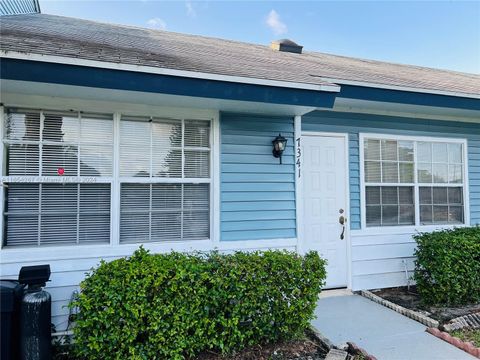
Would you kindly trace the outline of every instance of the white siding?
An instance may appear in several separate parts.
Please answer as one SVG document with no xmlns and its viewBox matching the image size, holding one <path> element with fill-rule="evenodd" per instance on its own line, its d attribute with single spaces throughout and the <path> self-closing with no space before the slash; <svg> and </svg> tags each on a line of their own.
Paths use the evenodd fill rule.
<svg viewBox="0 0 480 360">
<path fill-rule="evenodd" d="M 47 284 L 46 289 L 52 296 L 52 323 L 56 326 L 56 330 L 60 331 L 66 329 L 69 310 L 67 306 L 74 291 L 79 289 L 79 285 L 87 272 L 98 265 L 101 259 L 110 261 L 123 256 L 130 256 L 137 246 L 122 246 L 111 247 L 85 246 L 57 248 L 49 254 L 47 249 L 31 249 L 28 259 L 23 255 L 27 252 L 10 251 L 3 249 L 0 253 L 1 260 L 0 265 L 0 275 L 2 279 L 17 279 L 19 271 L 22 266 L 50 264 L 52 274 L 50 280 Z M 296 252 L 296 239 L 237 241 L 232 244 L 221 244 L 217 247 L 220 251 L 229 252 L 236 250 L 250 251 L 260 249 L 284 249 Z M 179 251 L 206 250 L 214 250 L 214 245 L 211 241 L 198 244 L 179 244 L 175 245 L 171 243 L 145 245 L 145 248 L 149 248 L 154 252 L 167 252 L 173 249 Z"/>
<path fill-rule="evenodd" d="M 414 267 L 414 259 L 413 255 L 415 248 L 415 242 L 412 236 L 415 232 L 411 231 L 403 232 L 395 234 L 381 233 L 371 233 L 359 231 L 352 231 L 351 235 L 352 251 L 352 290 L 356 290 L 389 287 L 406 285 L 405 262 L 407 266 L 407 270 L 410 278 L 412 276 Z"/>
</svg>

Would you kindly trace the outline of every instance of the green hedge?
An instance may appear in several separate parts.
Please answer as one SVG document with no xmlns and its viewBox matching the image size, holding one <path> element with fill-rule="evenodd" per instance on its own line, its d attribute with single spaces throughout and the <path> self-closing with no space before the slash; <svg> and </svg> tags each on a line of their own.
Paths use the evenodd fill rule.
<svg viewBox="0 0 480 360">
<path fill-rule="evenodd" d="M 414 236 L 417 243 L 415 272 L 414 277 L 416 281 L 418 291 L 424 303 L 431 305 L 456 305 L 480 302 L 480 226 L 470 228 L 460 228 L 430 233 L 424 233 Z"/>
<path fill-rule="evenodd" d="M 173 253 L 152 255 L 141 248 L 130 257 L 108 262 L 103 262 L 87 276 L 81 284 L 81 293 L 73 305 L 79 309 L 74 330 L 76 354 L 84 359 L 180 359 L 193 356 L 203 350 L 210 349 L 227 353 L 252 345 L 297 337 L 302 334 L 312 318 L 319 293 L 326 277 L 325 262 L 314 251 L 302 257 L 288 252 L 272 251 L 224 255 L 214 252 L 207 254 L 191 254 Z"/>
</svg>

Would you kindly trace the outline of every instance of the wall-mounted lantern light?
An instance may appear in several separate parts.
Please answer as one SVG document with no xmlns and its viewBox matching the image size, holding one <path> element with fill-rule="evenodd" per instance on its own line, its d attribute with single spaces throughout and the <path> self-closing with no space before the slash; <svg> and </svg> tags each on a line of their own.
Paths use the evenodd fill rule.
<svg viewBox="0 0 480 360">
<path fill-rule="evenodd" d="M 282 164 L 282 154 L 284 151 L 286 147 L 287 141 L 286 137 L 285 139 L 280 133 L 272 142 L 273 146 L 273 156 L 280 159 L 280 164 Z"/>
</svg>

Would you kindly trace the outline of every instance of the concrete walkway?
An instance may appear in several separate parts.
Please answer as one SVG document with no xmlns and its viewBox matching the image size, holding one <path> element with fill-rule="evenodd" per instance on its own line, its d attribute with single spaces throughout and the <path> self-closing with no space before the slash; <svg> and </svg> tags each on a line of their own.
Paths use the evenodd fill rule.
<svg viewBox="0 0 480 360">
<path fill-rule="evenodd" d="M 319 300 L 316 312 L 317 319 L 311 322 L 321 333 L 336 345 L 351 341 L 363 348 L 370 354 L 376 356 L 378 360 L 474 360 L 474 357 L 434 336 L 425 332 L 426 327 L 419 323 L 391 310 L 358 295 L 325 296 Z"/>
</svg>

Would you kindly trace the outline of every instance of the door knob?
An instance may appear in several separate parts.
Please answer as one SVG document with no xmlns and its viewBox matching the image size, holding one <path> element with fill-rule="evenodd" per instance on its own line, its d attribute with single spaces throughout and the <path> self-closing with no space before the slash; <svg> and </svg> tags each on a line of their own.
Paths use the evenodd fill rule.
<svg viewBox="0 0 480 360">
<path fill-rule="evenodd" d="M 339 218 L 339 222 L 342 226 L 342 231 L 340 237 L 341 240 L 344 240 L 345 234 L 345 223 L 347 222 L 347 218 L 346 220 L 345 216 L 341 215 Z"/>
</svg>

